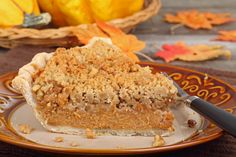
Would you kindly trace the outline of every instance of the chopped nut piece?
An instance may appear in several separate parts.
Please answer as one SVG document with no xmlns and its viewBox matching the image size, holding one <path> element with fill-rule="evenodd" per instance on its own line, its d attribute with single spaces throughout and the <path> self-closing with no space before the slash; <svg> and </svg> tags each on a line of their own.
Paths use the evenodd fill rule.
<svg viewBox="0 0 236 157">
<path fill-rule="evenodd" d="M 154 137 L 154 141 L 152 145 L 152 146 L 156 147 L 161 146 L 163 146 L 165 143 L 164 139 L 159 135 L 157 135 Z"/>
<path fill-rule="evenodd" d="M 98 69 L 94 68 L 92 68 L 89 74 L 89 76 L 94 76 L 97 72 L 98 74 Z"/>
<path fill-rule="evenodd" d="M 51 102 L 47 103 L 47 107 L 51 107 L 51 103 L 49 103 Z"/>
<path fill-rule="evenodd" d="M 54 140 L 56 142 L 63 142 L 64 140 L 64 138 L 62 137 L 55 137 Z"/>
<path fill-rule="evenodd" d="M 197 122 L 195 120 L 191 119 L 190 119 L 187 121 L 188 127 L 193 128 L 196 126 Z"/>
<path fill-rule="evenodd" d="M 86 136 L 88 139 L 92 139 L 96 138 L 96 136 L 94 132 L 90 129 L 86 129 Z"/>
<path fill-rule="evenodd" d="M 32 91 L 36 92 L 40 87 L 40 85 L 36 84 L 32 87 Z"/>
<path fill-rule="evenodd" d="M 27 124 L 20 124 L 19 127 L 19 131 L 25 134 L 30 134 L 33 130 L 34 129 Z"/>
<path fill-rule="evenodd" d="M 79 144 L 78 143 L 74 141 L 75 142 L 71 142 L 70 145 L 70 146 L 75 147 L 79 146 Z"/>
<path fill-rule="evenodd" d="M 72 113 L 78 118 L 81 118 L 80 114 L 79 114 L 76 112 Z"/>
</svg>

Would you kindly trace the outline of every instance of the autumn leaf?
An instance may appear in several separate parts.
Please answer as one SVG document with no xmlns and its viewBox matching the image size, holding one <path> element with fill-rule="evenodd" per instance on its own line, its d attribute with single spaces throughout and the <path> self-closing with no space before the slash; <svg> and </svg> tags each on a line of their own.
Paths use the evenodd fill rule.
<svg viewBox="0 0 236 157">
<path fill-rule="evenodd" d="M 205 12 L 204 14 L 205 16 L 212 25 L 219 25 L 235 21 L 235 19 L 231 17 L 231 14 L 227 13 L 215 13 Z"/>
<path fill-rule="evenodd" d="M 113 37 L 111 36 L 122 35 L 127 35 L 123 32 L 118 28 L 115 28 L 117 27 L 111 25 L 99 20 L 96 20 L 96 23 L 99 28 L 105 32 L 110 36 Z"/>
<path fill-rule="evenodd" d="M 176 23 L 181 24 L 190 28 L 195 29 L 212 29 L 213 25 L 219 25 L 230 22 L 235 21 L 235 19 L 231 17 L 231 15 L 227 13 L 216 13 L 204 12 L 200 12 L 197 10 L 189 10 L 187 11 L 180 11 L 175 14 L 177 15 L 169 14 L 169 13 L 165 15 L 165 21 L 169 22 L 170 23 Z"/>
<path fill-rule="evenodd" d="M 114 45 L 115 45 L 121 49 L 131 58 L 135 61 L 139 61 L 138 57 L 136 56 L 135 52 L 142 50 L 145 46 L 145 43 L 142 41 L 138 40 L 136 36 L 132 35 L 128 35 L 121 31 L 120 29 L 113 26 L 102 21 L 96 21 L 96 25 L 90 24 L 87 25 L 83 27 L 79 27 L 73 31 L 73 33 L 78 39 L 78 40 L 84 44 L 87 44 L 91 38 L 96 37 L 94 36 L 100 37 L 104 37 L 111 38 L 112 41 Z"/>
<path fill-rule="evenodd" d="M 185 61 L 203 61 L 208 60 L 222 56 L 224 56 L 229 59 L 231 57 L 231 53 L 230 51 L 225 49 L 223 46 L 219 45 L 207 45 L 203 44 L 195 45 L 186 45 L 186 44 L 182 42 L 178 42 L 176 43 L 171 45 L 169 44 L 164 44 L 162 47 L 163 50 L 156 52 L 155 56 L 163 58 L 166 62 L 169 62 L 177 59 Z"/>
<path fill-rule="evenodd" d="M 218 32 L 219 34 L 217 38 L 215 39 L 218 40 L 223 41 L 227 41 L 236 42 L 236 30 L 232 30 L 230 31 L 220 31 Z"/>
<path fill-rule="evenodd" d="M 211 29 L 212 27 L 210 23 L 204 15 L 196 10 L 193 10 L 189 11 L 181 11 L 176 15 L 181 19 L 181 23 L 191 28 L 196 29 L 204 28 L 205 29 Z"/>
<path fill-rule="evenodd" d="M 217 58 L 221 56 L 225 56 L 228 59 L 232 58 L 231 57 L 231 53 L 230 51 L 225 49 L 223 46 L 219 45 L 205 45 L 203 44 L 199 45 L 185 46 L 192 52 L 184 55 L 179 56 L 178 59 L 185 61 L 203 61 L 212 59 Z"/>
<path fill-rule="evenodd" d="M 84 25 L 84 27 L 78 27 L 72 31 L 74 35 L 78 38 L 81 43 L 86 44 L 90 41 L 89 40 L 95 36 L 100 37 L 108 37 L 108 35 L 107 35 L 100 30 L 96 25 Z"/>
<path fill-rule="evenodd" d="M 166 44 L 162 45 L 162 49 L 164 50 L 161 50 L 155 53 L 156 58 L 157 57 L 160 57 L 164 59 L 167 62 L 173 61 L 173 60 L 177 59 L 179 55 L 189 54 L 189 50 L 184 46 L 183 45 L 183 44 L 178 42 L 178 43 L 172 45 L 170 44 Z"/>
<path fill-rule="evenodd" d="M 99 28 L 109 35 L 113 43 L 123 50 L 124 51 L 129 53 L 133 53 L 141 50 L 145 47 L 145 43 L 142 41 L 138 40 L 136 36 L 132 35 L 130 35 L 126 34 L 119 29 L 111 25 L 108 25 L 107 23 L 99 21 L 96 21 L 97 24 Z"/>
</svg>

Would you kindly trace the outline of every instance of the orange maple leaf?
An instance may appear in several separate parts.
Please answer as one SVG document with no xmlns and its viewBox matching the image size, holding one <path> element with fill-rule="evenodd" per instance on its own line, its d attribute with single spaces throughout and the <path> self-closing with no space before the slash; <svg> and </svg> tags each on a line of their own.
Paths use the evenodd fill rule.
<svg viewBox="0 0 236 157">
<path fill-rule="evenodd" d="M 101 37 L 106 37 L 111 38 L 112 41 L 114 45 L 115 45 L 121 49 L 131 58 L 136 61 L 139 61 L 138 57 L 136 56 L 135 52 L 142 50 L 145 46 L 145 43 L 142 41 L 138 40 L 136 36 L 132 35 L 128 35 L 121 31 L 120 29 L 113 26 L 102 21 L 96 21 L 96 25 L 89 24 L 83 27 L 76 27 L 78 28 L 74 30 L 73 33 L 83 44 L 87 44 L 91 38 L 96 37 L 94 36 Z"/>
<path fill-rule="evenodd" d="M 232 30 L 230 31 L 221 31 L 217 32 L 219 33 L 219 36 L 215 39 L 218 40 L 223 41 L 227 41 L 236 42 L 236 30 Z"/>
<path fill-rule="evenodd" d="M 122 35 L 127 35 L 123 32 L 118 28 L 115 28 L 117 27 L 111 25 L 99 20 L 96 20 L 96 23 L 99 28 L 105 32 L 110 36 L 113 37 L 111 36 Z"/>
<path fill-rule="evenodd" d="M 200 12 L 197 10 L 189 10 L 187 11 L 180 11 L 175 14 L 177 15 L 169 14 L 169 13 L 165 15 L 165 21 L 169 22 L 170 23 L 179 23 L 193 29 L 212 29 L 213 24 L 214 25 L 218 25 L 234 21 L 235 19 L 232 18 L 230 14 L 226 13 L 216 13 L 204 12 Z"/>
<path fill-rule="evenodd" d="M 115 45 L 116 45 L 126 52 L 132 53 L 138 51 L 142 50 L 145 46 L 145 43 L 142 41 L 138 40 L 136 36 L 132 35 L 130 35 L 126 34 L 119 29 L 111 25 L 108 25 L 107 23 L 99 21 L 96 21 L 97 24 L 99 28 L 109 35 Z"/>
<path fill-rule="evenodd" d="M 84 27 L 78 27 L 72 31 L 74 35 L 78 38 L 81 43 L 86 44 L 88 43 L 90 39 L 96 36 L 99 37 L 108 37 L 108 35 L 107 35 L 103 32 L 95 25 L 84 25 Z"/>
<path fill-rule="evenodd" d="M 227 13 L 215 13 L 205 12 L 204 15 L 212 25 L 219 25 L 235 21 L 235 19 L 231 17 L 231 14 Z"/>
<path fill-rule="evenodd" d="M 211 24 L 204 15 L 196 10 L 192 10 L 190 11 L 179 11 L 181 12 L 177 13 L 177 16 L 181 19 L 182 23 L 183 24 L 191 28 L 196 29 L 204 28 L 205 29 L 210 29 L 212 28 Z"/>
<path fill-rule="evenodd" d="M 166 62 L 169 62 L 177 59 L 185 61 L 202 61 L 211 59 L 216 58 L 220 56 L 226 56 L 224 57 L 229 58 L 231 57 L 231 53 L 230 51 L 225 49 L 223 46 L 219 45 L 207 45 L 203 44 L 195 45 L 186 45 L 186 44 L 182 42 L 178 42 L 174 44 L 164 44 L 162 47 L 163 50 L 161 50 L 155 53 L 155 56 L 163 58 Z"/>
</svg>

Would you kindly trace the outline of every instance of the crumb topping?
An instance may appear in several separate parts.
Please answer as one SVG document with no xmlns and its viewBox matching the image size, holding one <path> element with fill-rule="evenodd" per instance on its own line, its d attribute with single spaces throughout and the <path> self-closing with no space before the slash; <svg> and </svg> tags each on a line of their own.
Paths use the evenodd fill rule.
<svg viewBox="0 0 236 157">
<path fill-rule="evenodd" d="M 97 105 L 101 105 L 114 106 L 118 109 L 127 110 L 133 109 L 140 104 L 145 105 L 152 108 L 159 109 L 165 108 L 175 97 L 177 91 L 170 80 L 161 74 L 152 74 L 150 67 L 142 67 L 134 62 L 119 50 L 106 43 L 97 41 L 94 46 L 94 48 L 82 48 L 78 47 L 69 49 L 59 48 L 48 62 L 45 68 L 38 71 L 33 77 L 33 83 L 32 90 L 39 105 L 50 106 L 55 107 L 59 106 L 63 107 L 66 106 L 72 110 L 74 109 L 78 109 L 86 111 L 94 111 Z"/>
</svg>

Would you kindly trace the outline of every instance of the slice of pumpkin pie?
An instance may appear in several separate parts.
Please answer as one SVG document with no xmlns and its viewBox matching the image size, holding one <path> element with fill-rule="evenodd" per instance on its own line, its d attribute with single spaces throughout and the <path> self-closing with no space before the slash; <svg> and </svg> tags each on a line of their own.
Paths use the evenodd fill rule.
<svg viewBox="0 0 236 157">
<path fill-rule="evenodd" d="M 13 87 L 20 91 L 25 98 L 28 104 L 32 106 L 36 117 L 46 129 L 55 132 L 59 132 L 71 134 L 84 134 L 86 129 L 92 129 L 95 133 L 127 136 L 134 135 L 151 136 L 168 132 L 173 124 L 174 115 L 170 112 L 169 107 L 175 100 L 177 91 L 172 82 L 163 75 L 159 73 L 153 74 L 149 67 L 141 67 L 128 57 L 118 48 L 112 45 L 110 39 L 98 38 L 93 38 L 87 46 L 67 49 L 59 48 L 53 53 L 40 53 L 35 56 L 30 63 L 22 67 L 13 81 Z"/>
</svg>

